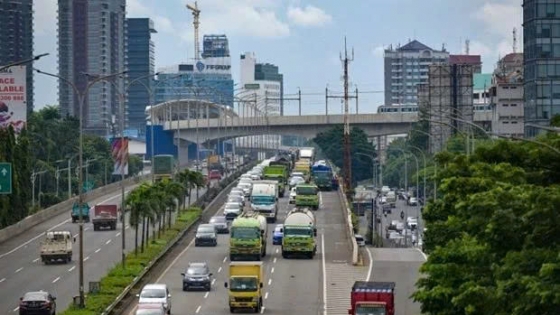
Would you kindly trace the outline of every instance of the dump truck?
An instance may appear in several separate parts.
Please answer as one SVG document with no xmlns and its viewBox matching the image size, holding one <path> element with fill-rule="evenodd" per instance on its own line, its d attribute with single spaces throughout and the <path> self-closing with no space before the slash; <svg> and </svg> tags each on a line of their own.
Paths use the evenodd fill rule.
<svg viewBox="0 0 560 315">
<path fill-rule="evenodd" d="M 41 242 L 40 247 L 40 257 L 42 262 L 46 264 L 50 264 L 52 262 L 61 261 L 64 263 L 68 263 L 72 261 L 72 253 L 73 243 L 75 240 L 72 236 L 71 232 L 67 231 L 50 231 L 45 233 L 45 239 Z"/>
<path fill-rule="evenodd" d="M 116 230 L 117 226 L 118 214 L 118 205 L 96 205 L 93 209 L 93 213 L 94 213 L 92 221 L 94 229 L 94 231 L 98 231 L 102 228 L 107 228 L 111 230 Z"/>
<path fill-rule="evenodd" d="M 278 211 L 278 181 L 252 181 L 252 190 L 250 199 L 251 203 L 251 210 L 259 213 L 263 216 L 270 222 L 276 222 L 277 215 Z"/>
<path fill-rule="evenodd" d="M 262 262 L 231 262 L 229 266 L 229 281 L 224 283 L 224 287 L 228 289 L 229 302 L 230 312 L 232 313 L 239 309 L 252 309 L 255 313 L 259 313 L 263 306 L 263 293 L 264 271 L 264 267 Z"/>
<path fill-rule="evenodd" d="M 285 165 L 270 165 L 264 167 L 263 174 L 265 180 L 275 180 L 278 182 L 279 196 L 283 197 L 285 193 L 285 187 L 287 183 L 288 177 L 288 171 Z"/>
<path fill-rule="evenodd" d="M 243 259 L 248 258 L 257 261 L 266 256 L 266 251 L 268 231 L 267 221 L 265 217 L 255 212 L 245 212 L 234 219 L 230 228 L 230 261 L 234 261 L 238 259 Z"/>
<path fill-rule="evenodd" d="M 317 250 L 317 244 L 316 240 L 317 232 L 314 215 L 310 210 L 306 209 L 295 208 L 289 212 L 284 222 L 282 230 L 283 234 L 282 245 L 282 257 L 288 258 L 292 255 L 302 254 L 312 259 L 315 255 Z"/>
<path fill-rule="evenodd" d="M 316 211 L 319 207 L 319 200 L 318 189 L 316 185 L 310 184 L 298 184 L 296 187 L 296 194 L 295 203 L 296 207 L 310 207 Z"/>
<path fill-rule="evenodd" d="M 383 282 L 361 281 L 356 281 L 352 287 L 351 296 L 351 306 L 347 313 L 350 315 L 368 314 L 391 315 L 395 315 L 395 305 L 394 301 L 395 295 L 395 282 Z"/>
<path fill-rule="evenodd" d="M 154 177 L 155 181 L 160 181 L 166 179 L 171 180 L 176 171 L 176 166 L 175 159 L 173 155 L 154 155 L 154 165 L 152 166 L 152 170 Z"/>
<path fill-rule="evenodd" d="M 332 190 L 332 180 L 333 174 L 332 169 L 330 166 L 322 164 L 315 164 L 312 168 L 312 177 L 313 181 L 317 187 L 322 190 L 328 190 L 328 191 Z"/>
<path fill-rule="evenodd" d="M 269 166 L 281 165 L 286 167 L 288 173 L 290 172 L 292 168 L 292 164 L 288 156 L 276 156 L 274 160 L 269 163 Z"/>
<path fill-rule="evenodd" d="M 80 221 L 80 211 L 84 222 L 89 222 L 90 220 L 90 207 L 88 203 L 84 202 L 82 202 L 81 207 L 78 201 L 75 201 L 72 207 L 71 214 L 72 223 L 75 223 Z"/>
</svg>

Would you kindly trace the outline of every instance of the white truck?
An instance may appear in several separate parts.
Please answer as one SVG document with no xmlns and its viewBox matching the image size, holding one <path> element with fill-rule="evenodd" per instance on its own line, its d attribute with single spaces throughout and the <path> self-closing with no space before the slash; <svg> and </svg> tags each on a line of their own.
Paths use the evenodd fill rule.
<svg viewBox="0 0 560 315">
<path fill-rule="evenodd" d="M 71 262 L 72 258 L 72 250 L 73 242 L 75 242 L 75 238 L 73 238 L 71 232 L 67 231 L 51 231 L 46 233 L 45 238 L 41 243 L 40 247 L 40 251 L 41 261 L 46 264 L 53 262 L 60 261 L 60 260 L 64 263 Z"/>
<path fill-rule="evenodd" d="M 268 222 L 276 222 L 277 215 L 278 211 L 278 182 L 273 180 L 263 180 L 259 181 L 253 181 L 252 183 L 253 185 L 250 199 L 251 203 L 251 209 L 255 212 L 257 212 L 266 218 Z"/>
<path fill-rule="evenodd" d="M 306 159 L 310 161 L 313 161 L 314 157 L 314 151 L 315 149 L 311 147 L 307 147 L 309 148 L 301 148 L 299 154 L 299 159 Z"/>
<path fill-rule="evenodd" d="M 386 203 L 389 204 L 391 208 L 396 208 L 396 203 L 397 199 L 395 191 L 389 191 L 386 196 Z"/>
</svg>

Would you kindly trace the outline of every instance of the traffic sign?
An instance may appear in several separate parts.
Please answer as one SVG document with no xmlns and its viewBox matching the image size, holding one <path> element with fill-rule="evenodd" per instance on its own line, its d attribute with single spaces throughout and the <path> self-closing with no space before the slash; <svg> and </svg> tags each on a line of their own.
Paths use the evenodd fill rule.
<svg viewBox="0 0 560 315">
<path fill-rule="evenodd" d="M 12 192 L 12 163 L 2 162 L 0 162 L 0 194 L 11 194 Z"/>
</svg>

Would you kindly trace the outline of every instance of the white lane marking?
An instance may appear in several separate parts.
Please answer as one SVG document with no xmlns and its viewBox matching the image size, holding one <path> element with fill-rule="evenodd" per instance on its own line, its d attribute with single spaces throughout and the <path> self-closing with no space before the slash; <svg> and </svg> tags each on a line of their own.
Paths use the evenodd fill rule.
<svg viewBox="0 0 560 315">
<path fill-rule="evenodd" d="M 76 234 L 72 236 L 75 238 L 79 236 L 79 233 Z"/>
<path fill-rule="evenodd" d="M 59 281 L 60 279 L 60 277 L 58 277 L 51 282 L 54 283 L 55 283 Z"/>
<path fill-rule="evenodd" d="M 100 248 L 96 250 L 95 253 L 97 253 L 102 249 Z"/>
<path fill-rule="evenodd" d="M 211 285 L 215 285 L 214 284 L 216 280 L 217 279 L 213 279 L 211 283 Z"/>
<path fill-rule="evenodd" d="M 204 296 L 204 298 L 208 298 L 209 294 L 209 292 L 206 292 Z"/>
<path fill-rule="evenodd" d="M 125 225 L 125 229 L 129 229 L 131 227 L 127 225 L 126 227 Z"/>
<path fill-rule="evenodd" d="M 0 283 L 4 282 L 6 279 L 7 278 L 2 278 L 1 280 L 0 278 Z"/>
<path fill-rule="evenodd" d="M 89 260 L 90 257 L 88 256 L 84 258 L 83 260 L 85 263 L 85 261 Z"/>
<path fill-rule="evenodd" d="M 110 239 L 108 240 L 107 240 L 105 244 L 107 245 L 111 243 L 113 241 Z"/>
<path fill-rule="evenodd" d="M 39 258 L 37 258 L 33 260 L 33 264 L 34 263 L 39 261 Z"/>
<path fill-rule="evenodd" d="M 268 299 L 269 292 L 266 292 L 264 298 L 264 299 Z"/>
<path fill-rule="evenodd" d="M 90 229 L 91 228 L 88 227 L 84 228 L 84 231 L 86 231 Z"/>
<path fill-rule="evenodd" d="M 276 257 L 273 259 L 273 263 L 276 263 L 277 262 L 277 258 Z"/>
<path fill-rule="evenodd" d="M 322 264 L 323 284 L 323 315 L 327 315 L 327 282 L 326 275 L 327 277 L 326 271 L 325 250 L 324 234 L 321 234 L 321 244 Z"/>
<path fill-rule="evenodd" d="M 19 309 L 19 307 L 15 307 L 17 308 L 13 309 L 13 312 L 17 312 Z"/>
<path fill-rule="evenodd" d="M 322 208 L 323 206 L 322 192 L 319 192 L 319 208 Z"/>
<path fill-rule="evenodd" d="M 277 247 L 276 252 L 277 253 L 279 253 L 279 249 Z"/>
<path fill-rule="evenodd" d="M 265 308 L 266 307 L 262 306 L 260 313 L 263 314 L 265 310 Z"/>
<path fill-rule="evenodd" d="M 159 283 L 161 280 L 167 273 L 177 262 L 187 251 L 194 243 L 194 237 L 189 244 L 187 246 L 171 263 L 163 272 L 160 276 L 156 281 L 156 283 Z"/>
<path fill-rule="evenodd" d="M 73 270 L 77 267 L 75 266 L 71 267 L 69 270 L 68 268 L 68 272 L 74 271 Z"/>
<path fill-rule="evenodd" d="M 220 273 L 222 271 L 222 267 L 219 267 L 218 271 L 216 272 Z"/>
<path fill-rule="evenodd" d="M 366 249 L 366 250 L 368 254 L 369 260 L 369 267 L 366 280 L 364 281 L 370 281 L 372 275 L 373 265 L 373 258 L 370 250 L 367 246 Z"/>
<path fill-rule="evenodd" d="M 223 263 L 225 263 L 227 260 L 227 256 L 223 259 Z"/>
<path fill-rule="evenodd" d="M 275 269 L 276 268 L 272 267 L 271 272 L 272 273 L 274 273 Z"/>
<path fill-rule="evenodd" d="M 114 236 L 117 237 L 121 235 L 121 232 L 119 232 Z"/>
<path fill-rule="evenodd" d="M 22 267 L 18 269 L 14 272 L 17 273 L 18 273 L 25 268 Z"/>
<path fill-rule="evenodd" d="M 199 313 L 201 309 L 201 306 L 199 305 L 196 310 L 195 313 Z"/>
<path fill-rule="evenodd" d="M 20 245 L 9 251 L 0 255 L 0 258 L 2 258 L 10 254 L 11 254 L 20 249 L 23 248 L 32 242 L 42 237 L 44 237 L 44 233 L 41 233 Z M 53 226 L 46 231 L 51 231 L 71 221 L 71 219 L 67 219 L 67 220 L 61 222 Z M 96 204 L 103 204 L 113 199 L 117 198 L 121 196 L 121 194 L 119 194 L 102 201 Z M 124 193 L 130 192 L 130 190 L 128 190 Z M 88 229 L 90 228 L 86 228 L 86 230 Z"/>
<path fill-rule="evenodd" d="M 420 252 L 420 253 L 426 261 L 428 260 L 428 256 L 420 249 L 419 248 L 415 248 L 416 250 Z"/>
<path fill-rule="evenodd" d="M 270 286 L 272 282 L 272 279 L 269 279 L 268 284 L 268 286 Z"/>
</svg>

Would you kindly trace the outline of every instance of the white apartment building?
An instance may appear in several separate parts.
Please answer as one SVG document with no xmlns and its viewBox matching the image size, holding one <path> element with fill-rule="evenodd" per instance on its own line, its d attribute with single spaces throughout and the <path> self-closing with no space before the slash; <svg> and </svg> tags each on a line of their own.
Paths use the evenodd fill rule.
<svg viewBox="0 0 560 315">
<path fill-rule="evenodd" d="M 524 137 L 524 100 L 523 77 L 523 54 L 519 53 L 515 54 L 509 54 L 499 61 L 498 66 L 494 74 L 491 93 L 492 119 L 492 132 L 499 135 L 520 137 Z"/>
</svg>

